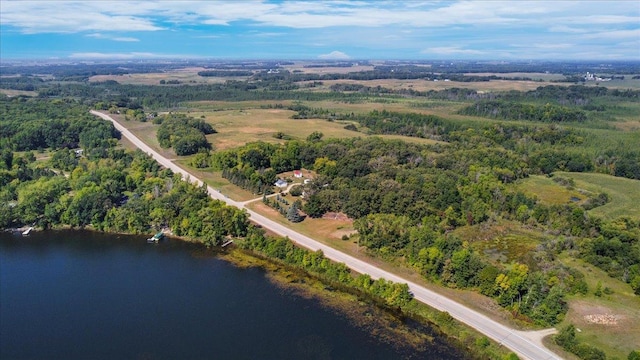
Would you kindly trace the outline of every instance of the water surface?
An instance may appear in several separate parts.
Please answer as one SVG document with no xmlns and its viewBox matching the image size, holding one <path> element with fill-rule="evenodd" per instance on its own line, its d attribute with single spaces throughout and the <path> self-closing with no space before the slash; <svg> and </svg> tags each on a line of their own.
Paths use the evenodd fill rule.
<svg viewBox="0 0 640 360">
<path fill-rule="evenodd" d="M 25 237 L 16 234 L 0 233 L 0 358 L 5 359 L 260 359 L 400 359 L 405 358 L 458 359 L 464 356 L 438 339 L 425 351 L 383 343 L 367 330 L 355 326 L 338 311 L 323 306 L 313 299 L 302 298 L 269 282 L 263 270 L 238 268 L 213 256 L 203 256 L 199 246 L 178 241 L 166 241 L 159 244 L 147 244 L 142 237 L 109 235 L 82 231 L 35 232 Z"/>
</svg>

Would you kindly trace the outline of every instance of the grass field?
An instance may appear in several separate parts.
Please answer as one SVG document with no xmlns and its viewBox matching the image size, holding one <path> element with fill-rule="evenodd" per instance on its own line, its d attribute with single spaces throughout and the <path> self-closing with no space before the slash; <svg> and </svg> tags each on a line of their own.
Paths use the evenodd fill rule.
<svg viewBox="0 0 640 360">
<path fill-rule="evenodd" d="M 611 200 L 605 205 L 589 210 L 590 214 L 607 219 L 613 219 L 623 216 L 640 219 L 640 181 L 607 175 L 606 174 L 586 173 L 556 172 L 555 175 L 573 179 L 576 187 L 570 189 L 556 183 L 550 178 L 543 176 L 532 176 L 519 182 L 517 186 L 522 191 L 530 195 L 535 195 L 543 204 L 564 204 L 573 202 L 581 205 L 587 198 L 586 193 L 607 193 Z"/>
<path fill-rule="evenodd" d="M 227 180 L 223 178 L 220 171 L 215 171 L 208 169 L 197 169 L 187 165 L 188 160 L 187 158 L 184 158 L 173 161 L 173 162 L 190 172 L 195 176 L 200 179 L 213 188 L 218 190 L 224 195 L 235 201 L 246 201 L 260 197 L 259 195 L 255 195 L 250 192 L 232 184 Z"/>
<path fill-rule="evenodd" d="M 219 133 L 206 136 L 216 149 L 227 149 L 241 146 L 249 142 L 260 141 L 271 143 L 281 143 L 284 141 L 273 137 L 276 133 L 281 132 L 295 139 L 303 140 L 313 132 L 317 131 L 323 133 L 325 138 L 342 138 L 366 136 L 365 134 L 343 129 L 347 122 L 338 121 L 334 122 L 320 119 L 290 119 L 295 112 L 289 110 L 277 109 L 246 108 L 237 110 L 209 111 L 202 112 L 194 111 L 189 114 L 197 118 L 204 116 L 206 121 L 212 125 Z M 416 142 L 430 143 L 430 141 L 417 139 Z"/>
<path fill-rule="evenodd" d="M 569 324 L 573 324 L 580 330 L 577 335 L 579 340 L 598 347 L 607 353 L 608 358 L 615 358 L 626 359 L 630 351 L 640 349 L 640 297 L 634 295 L 629 285 L 610 277 L 603 271 L 585 262 L 563 254 L 560 258 L 561 263 L 578 270 L 584 274 L 589 288 L 589 293 L 585 295 L 575 295 L 567 297 L 570 308 L 564 320 L 557 328 L 561 328 Z M 600 297 L 593 295 L 598 283 L 612 290 L 613 294 L 604 294 Z"/>
<path fill-rule="evenodd" d="M 484 224 L 461 227 L 452 232 L 457 236 L 464 241 L 468 241 L 471 245 L 471 247 L 483 255 L 486 259 L 495 264 L 507 264 L 515 261 L 535 267 L 530 255 L 532 250 L 541 243 L 544 237 L 540 232 L 526 229 L 520 223 L 503 220 L 499 220 L 497 223 L 490 225 Z"/>
<path fill-rule="evenodd" d="M 533 175 L 520 181 L 516 185 L 518 189 L 528 195 L 535 195 L 543 204 L 552 205 L 568 204 L 573 202 L 579 204 L 583 203 L 588 198 L 576 189 L 570 189 L 555 182 L 550 177 Z M 574 201 L 576 199 L 581 199 L 578 201 Z"/>
<path fill-rule="evenodd" d="M 589 211 L 590 214 L 608 219 L 613 219 L 622 216 L 627 216 L 640 220 L 640 180 L 635 180 L 612 176 L 604 174 L 557 172 L 556 175 L 574 179 L 577 188 L 581 188 L 595 193 L 604 192 L 610 196 L 610 202 L 602 206 L 593 209 Z"/>
<path fill-rule="evenodd" d="M 0 89 L 0 94 L 4 94 L 8 96 L 9 97 L 20 96 L 22 95 L 27 96 L 34 97 L 38 95 L 38 93 L 34 91 L 24 91 L 20 90 L 4 89 Z"/>
</svg>

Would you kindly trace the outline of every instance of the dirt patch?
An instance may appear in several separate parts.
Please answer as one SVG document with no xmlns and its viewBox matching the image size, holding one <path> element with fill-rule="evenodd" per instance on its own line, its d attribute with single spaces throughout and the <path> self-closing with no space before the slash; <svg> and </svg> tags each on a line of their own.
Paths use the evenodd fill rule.
<svg viewBox="0 0 640 360">
<path fill-rule="evenodd" d="M 580 320 L 584 325 L 594 325 L 617 326 L 624 324 L 627 320 L 627 316 L 617 313 L 612 309 L 606 306 L 591 303 L 584 301 L 576 301 L 571 306 L 573 312 L 576 320 Z"/>
<path fill-rule="evenodd" d="M 618 325 L 618 321 L 622 319 L 623 317 L 619 315 L 605 314 L 590 314 L 583 317 L 585 321 L 595 324 L 606 325 L 612 326 Z"/>
<path fill-rule="evenodd" d="M 328 212 L 329 213 L 325 213 L 322 217 L 323 219 L 336 220 L 351 222 L 353 222 L 353 220 L 349 218 L 346 214 L 342 213 Z"/>
</svg>

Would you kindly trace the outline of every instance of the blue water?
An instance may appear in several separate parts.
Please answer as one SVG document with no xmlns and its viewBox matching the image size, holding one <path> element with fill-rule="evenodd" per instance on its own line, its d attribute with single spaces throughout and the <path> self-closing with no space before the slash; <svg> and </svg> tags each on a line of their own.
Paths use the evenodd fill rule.
<svg viewBox="0 0 640 360">
<path fill-rule="evenodd" d="M 198 246 L 177 241 L 166 241 L 159 244 L 148 244 L 140 237 L 110 235 L 79 231 L 38 232 L 27 236 L 0 233 L 0 358 L 5 359 L 400 359 L 404 358 L 457 359 L 465 356 L 437 338 L 433 345 L 423 351 L 382 342 L 365 329 L 355 326 L 339 312 L 322 306 L 316 301 L 298 296 L 269 282 L 260 268 L 241 269 L 208 254 Z"/>
</svg>

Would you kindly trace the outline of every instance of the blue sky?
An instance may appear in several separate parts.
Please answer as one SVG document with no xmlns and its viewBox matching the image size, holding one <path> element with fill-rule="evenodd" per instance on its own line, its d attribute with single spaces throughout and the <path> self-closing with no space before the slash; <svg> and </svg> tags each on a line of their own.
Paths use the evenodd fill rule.
<svg viewBox="0 0 640 360">
<path fill-rule="evenodd" d="M 16 1 L 0 0 L 0 58 L 79 59 L 213 58 L 220 59 L 424 59 L 573 60 L 640 60 L 640 2 L 636 0 L 614 1 L 299 1 L 106 1 L 96 0 L 74 1 Z"/>
</svg>

